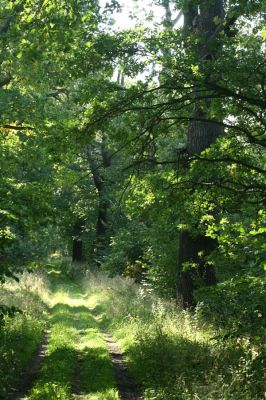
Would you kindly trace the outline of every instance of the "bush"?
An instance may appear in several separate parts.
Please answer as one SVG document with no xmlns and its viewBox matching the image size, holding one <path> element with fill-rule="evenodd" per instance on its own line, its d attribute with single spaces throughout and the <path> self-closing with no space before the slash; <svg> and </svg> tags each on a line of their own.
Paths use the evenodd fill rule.
<svg viewBox="0 0 266 400">
<path fill-rule="evenodd" d="M 221 283 L 214 287 L 202 288 L 198 290 L 196 295 L 199 302 L 197 312 L 201 317 L 210 322 L 217 328 L 221 330 L 221 335 L 225 337 L 247 337 L 256 342 L 263 341 L 265 333 L 264 328 L 266 324 L 265 305 L 266 285 L 266 281 L 264 277 L 258 277 L 246 275 L 236 277 Z"/>
</svg>

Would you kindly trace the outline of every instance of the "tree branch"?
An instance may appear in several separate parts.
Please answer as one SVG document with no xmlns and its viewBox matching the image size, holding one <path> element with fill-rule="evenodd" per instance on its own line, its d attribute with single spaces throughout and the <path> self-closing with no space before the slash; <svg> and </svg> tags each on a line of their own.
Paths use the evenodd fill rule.
<svg viewBox="0 0 266 400">
<path fill-rule="evenodd" d="M 12 77 L 10 76 L 8 76 L 4 78 L 0 83 L 0 88 L 1 88 L 7 85 L 12 81 Z"/>
<path fill-rule="evenodd" d="M 154 159 L 150 158 L 145 158 L 137 160 L 136 161 L 129 165 L 123 168 L 123 171 L 125 171 L 129 169 L 133 168 L 137 166 L 145 163 L 149 163 L 157 165 L 162 165 L 177 164 L 178 160 L 172 160 L 158 161 Z"/>
<path fill-rule="evenodd" d="M 30 126 L 20 126 L 5 124 L 7 125 L 2 126 L 2 128 L 7 129 L 19 131 L 28 130 L 32 130 L 36 129 Z"/>
<path fill-rule="evenodd" d="M 200 156 L 198 156 L 196 155 L 189 159 L 192 160 L 197 160 L 209 162 L 227 162 L 240 165 L 252 170 L 253 170 L 259 173 L 266 174 L 266 170 L 257 166 L 251 165 L 241 160 L 237 160 L 229 157 L 217 158 L 207 158 Z"/>
<path fill-rule="evenodd" d="M 242 100 L 248 103 L 259 107 L 264 109 L 266 106 L 266 101 L 254 98 L 244 95 L 240 93 L 237 93 L 230 89 L 219 85 L 216 83 L 212 82 L 208 80 L 205 80 L 205 84 L 217 92 L 224 95 L 235 98 L 239 100 Z"/>
</svg>

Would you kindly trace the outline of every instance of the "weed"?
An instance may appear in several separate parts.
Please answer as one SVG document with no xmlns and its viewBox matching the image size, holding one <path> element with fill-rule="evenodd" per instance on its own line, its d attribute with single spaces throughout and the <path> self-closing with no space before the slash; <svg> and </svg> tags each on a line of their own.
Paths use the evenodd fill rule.
<svg viewBox="0 0 266 400">
<path fill-rule="evenodd" d="M 28 363 L 41 340 L 47 318 L 50 326 L 49 343 L 39 376 L 30 392 L 29 400 L 69 400 L 73 398 L 88 400 L 118 400 L 118 393 L 115 388 L 112 363 L 101 330 L 107 330 L 113 334 L 125 354 L 131 373 L 142 388 L 146 400 L 263 400 L 265 356 L 259 342 L 246 337 L 224 337 L 218 329 L 204 321 L 199 311 L 193 313 L 179 309 L 173 302 L 162 300 L 147 288 L 137 285 L 131 280 L 120 277 L 110 278 L 104 273 L 87 271 L 82 283 L 70 280 L 71 265 L 66 275 L 58 263 L 47 267 L 48 278 L 43 274 L 24 275 L 18 284 L 7 283 L 0 289 L 0 298 L 3 303 L 15 307 L 20 306 L 25 313 L 6 318 L 6 323 L 1 332 L 0 355 L 0 399 L 9 399 L 9 388 L 16 383 L 20 373 Z"/>
</svg>

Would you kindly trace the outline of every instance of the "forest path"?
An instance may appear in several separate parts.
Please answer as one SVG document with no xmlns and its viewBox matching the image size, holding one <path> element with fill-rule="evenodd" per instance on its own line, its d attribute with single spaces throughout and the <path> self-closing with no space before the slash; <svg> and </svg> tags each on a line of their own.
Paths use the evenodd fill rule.
<svg viewBox="0 0 266 400">
<path fill-rule="evenodd" d="M 52 284 L 52 293 L 50 297 L 50 330 L 29 368 L 25 373 L 24 382 L 21 386 L 18 396 L 14 397 L 15 400 L 52 400 L 56 399 L 69 400 L 141 400 L 138 389 L 128 374 L 127 365 L 117 345 L 111 336 L 103 331 L 100 318 L 97 312 L 99 306 L 95 296 L 85 294 L 77 284 L 56 278 Z"/>
<path fill-rule="evenodd" d="M 17 386 L 11 394 L 10 392 L 10 398 L 14 398 L 17 400 L 27 400 L 27 393 L 31 390 L 33 386 L 35 381 L 39 375 L 43 360 L 46 355 L 47 348 L 48 344 L 49 331 L 45 331 L 44 334 L 43 340 L 40 345 L 37 351 L 33 356 L 30 364 L 26 370 L 22 373 L 21 377 Z"/>
<path fill-rule="evenodd" d="M 121 400 L 141 400 L 145 399 L 140 395 L 139 387 L 136 384 L 132 378 L 128 373 L 127 368 L 127 363 L 124 358 L 116 342 L 115 342 L 110 334 L 104 333 L 103 336 L 107 344 L 108 349 L 112 357 L 112 361 L 114 366 L 115 378 Z"/>
</svg>

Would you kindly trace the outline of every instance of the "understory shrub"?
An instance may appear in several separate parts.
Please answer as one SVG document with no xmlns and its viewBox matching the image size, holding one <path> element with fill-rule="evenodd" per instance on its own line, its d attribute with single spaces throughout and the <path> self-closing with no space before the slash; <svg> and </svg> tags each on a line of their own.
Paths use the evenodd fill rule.
<svg viewBox="0 0 266 400">
<path fill-rule="evenodd" d="M 223 337 L 246 337 L 255 342 L 259 342 L 263 341 L 265 337 L 266 315 L 266 305 L 265 301 L 266 291 L 266 280 L 263 276 L 241 275 L 233 278 L 224 282 L 220 283 L 213 287 L 200 288 L 197 292 L 197 298 L 199 302 L 197 309 L 197 313 L 208 322 L 213 324 L 215 328 L 220 330 Z"/>
</svg>

